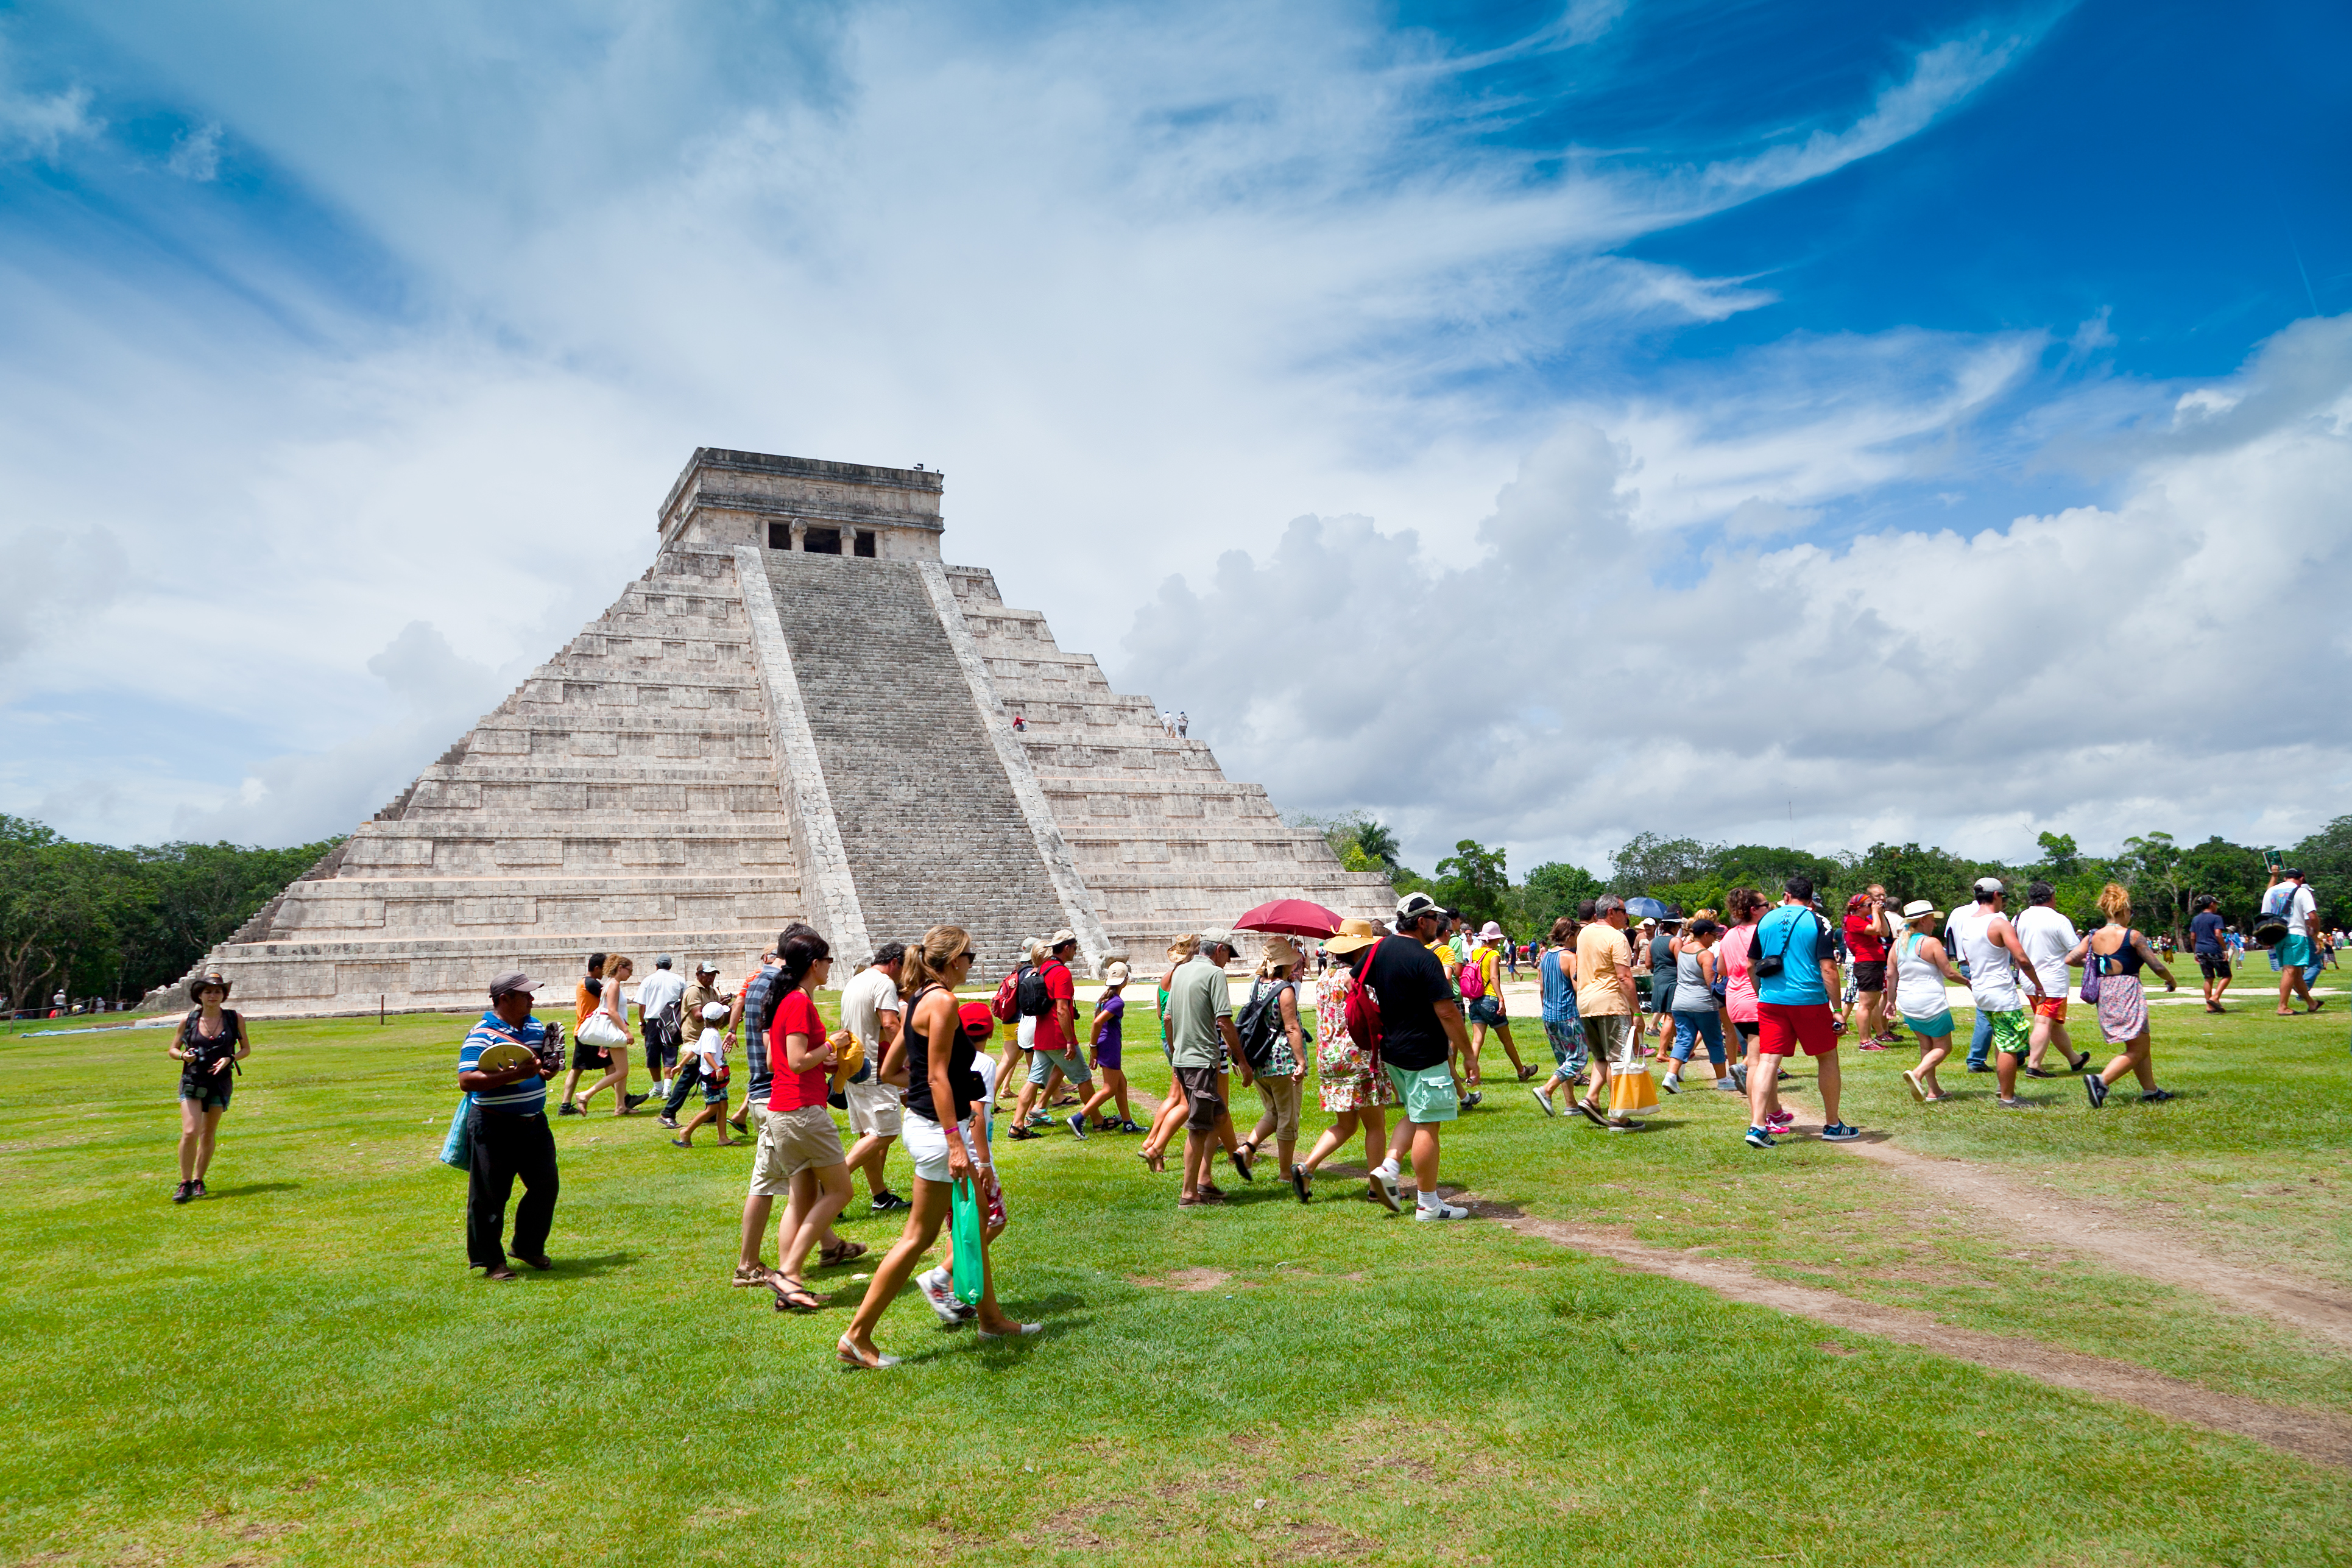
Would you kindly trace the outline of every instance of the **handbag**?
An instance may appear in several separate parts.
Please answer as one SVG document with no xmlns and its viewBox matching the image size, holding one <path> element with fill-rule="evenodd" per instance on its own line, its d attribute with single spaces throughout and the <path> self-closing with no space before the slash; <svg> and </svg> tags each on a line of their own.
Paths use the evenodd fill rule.
<svg viewBox="0 0 2352 1568">
<path fill-rule="evenodd" d="M 2101 994 L 2101 957 L 2086 942 L 2084 973 L 2078 993 L 2081 1000 L 2087 1004 L 2097 1004 Z"/>
<path fill-rule="evenodd" d="M 454 1112 L 438 1157 L 441 1163 L 457 1170 L 470 1172 L 470 1142 L 467 1123 L 475 1103 L 475 1095 L 470 1091 L 465 1091 Z"/>
<path fill-rule="evenodd" d="M 599 1009 L 578 1026 L 573 1038 L 578 1042 L 607 1049 L 625 1045 L 628 1039 L 626 1032 L 613 1016 Z"/>
</svg>

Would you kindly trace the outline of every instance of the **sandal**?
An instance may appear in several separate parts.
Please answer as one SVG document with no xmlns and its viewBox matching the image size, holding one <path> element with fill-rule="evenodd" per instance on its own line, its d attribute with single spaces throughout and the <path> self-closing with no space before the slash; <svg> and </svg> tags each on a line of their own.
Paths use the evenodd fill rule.
<svg viewBox="0 0 2352 1568">
<path fill-rule="evenodd" d="M 864 1255 L 868 1249 L 866 1244 L 854 1240 L 843 1239 L 836 1249 L 820 1249 L 820 1264 L 824 1267 L 835 1266 Z"/>
<path fill-rule="evenodd" d="M 811 1311 L 820 1310 L 825 1305 L 825 1299 L 816 1294 L 804 1284 L 777 1276 L 770 1281 L 776 1293 L 775 1307 L 776 1311 Z"/>
<path fill-rule="evenodd" d="M 882 1370 L 900 1364 L 902 1358 L 877 1352 L 875 1360 L 867 1361 L 845 1333 L 836 1343 L 836 1356 L 843 1364 L 857 1370 Z"/>
<path fill-rule="evenodd" d="M 745 1265 L 739 1262 L 735 1268 L 731 1283 L 734 1288 L 761 1287 L 770 1285 L 774 1277 L 772 1271 L 762 1265 Z"/>
</svg>

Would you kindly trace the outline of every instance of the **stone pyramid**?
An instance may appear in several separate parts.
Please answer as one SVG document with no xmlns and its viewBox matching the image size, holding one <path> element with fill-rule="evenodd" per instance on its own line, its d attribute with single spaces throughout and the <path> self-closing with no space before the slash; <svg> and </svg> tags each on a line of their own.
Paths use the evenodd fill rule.
<svg viewBox="0 0 2352 1568">
<path fill-rule="evenodd" d="M 1166 735 L 1150 699 L 1114 693 L 1092 658 L 1059 649 L 1040 613 L 1005 607 L 990 571 L 941 563 L 941 474 L 699 448 L 661 507 L 654 564 L 619 599 L 404 792 L 205 958 L 232 977 L 238 1006 L 257 1016 L 474 1007 L 490 974 L 515 966 L 562 984 L 593 950 L 631 954 L 641 976 L 662 951 L 741 976 L 787 921 L 807 920 L 851 963 L 942 921 L 972 931 L 986 977 L 1008 967 L 1022 939 L 1073 929 L 1090 967 L 1122 954 L 1150 963 L 1175 933 L 1224 922 L 1268 898 L 1307 897 L 1348 915 L 1385 915 L 1394 897 L 1384 878 L 1343 870 L 1319 834 L 1283 826 L 1262 787 L 1227 781 L 1204 742 Z M 150 994 L 148 1006 L 184 1006 L 184 983 Z"/>
</svg>

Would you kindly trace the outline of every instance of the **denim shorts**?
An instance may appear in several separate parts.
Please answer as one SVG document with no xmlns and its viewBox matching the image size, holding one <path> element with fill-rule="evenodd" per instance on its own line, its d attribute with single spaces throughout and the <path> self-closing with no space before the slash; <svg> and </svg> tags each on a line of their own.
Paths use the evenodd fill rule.
<svg viewBox="0 0 2352 1568">
<path fill-rule="evenodd" d="M 1471 1001 L 1465 1005 L 1469 1021 L 1484 1024 L 1491 1026 L 1502 1024 L 1505 1020 L 1501 997 L 1490 994 Z"/>
</svg>

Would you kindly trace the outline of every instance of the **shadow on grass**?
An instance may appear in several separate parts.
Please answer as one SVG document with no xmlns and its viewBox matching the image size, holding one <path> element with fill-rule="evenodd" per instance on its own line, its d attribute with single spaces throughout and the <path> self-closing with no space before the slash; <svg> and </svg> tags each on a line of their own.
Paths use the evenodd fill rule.
<svg viewBox="0 0 2352 1568">
<path fill-rule="evenodd" d="M 547 1271 L 544 1277 L 551 1279 L 591 1278 L 630 1268 L 638 1260 L 639 1255 L 628 1250 L 582 1258 L 556 1258 L 551 1270 Z"/>
<path fill-rule="evenodd" d="M 207 1198 L 213 1200 L 264 1194 L 274 1193 L 302 1190 L 303 1183 L 292 1181 L 272 1181 L 246 1183 L 232 1186 L 208 1190 Z"/>
</svg>

